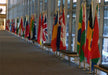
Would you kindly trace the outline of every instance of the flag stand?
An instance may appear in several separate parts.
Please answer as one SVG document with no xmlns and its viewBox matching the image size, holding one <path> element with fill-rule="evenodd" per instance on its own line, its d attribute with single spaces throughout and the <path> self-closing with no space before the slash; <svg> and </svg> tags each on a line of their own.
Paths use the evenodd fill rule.
<svg viewBox="0 0 108 75">
<path fill-rule="evenodd" d="M 79 57 L 79 68 L 81 68 L 81 64 L 80 59 Z"/>
<path fill-rule="evenodd" d="M 89 71 L 88 73 L 91 74 L 92 73 L 91 68 L 92 64 L 91 66 L 91 61 L 90 59 Z"/>
<path fill-rule="evenodd" d="M 84 70 L 83 68 L 84 72 L 86 70 L 85 65 L 85 58 L 84 61 Z"/>
</svg>

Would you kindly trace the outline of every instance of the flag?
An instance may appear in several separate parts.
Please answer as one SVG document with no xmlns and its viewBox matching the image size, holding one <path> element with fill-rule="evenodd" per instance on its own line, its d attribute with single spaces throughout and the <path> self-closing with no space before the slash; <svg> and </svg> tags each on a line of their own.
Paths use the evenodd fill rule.
<svg viewBox="0 0 108 75">
<path fill-rule="evenodd" d="M 53 24 L 52 29 L 52 36 L 53 34 L 53 30 L 55 22 L 56 16 L 56 14 L 54 14 Z"/>
<path fill-rule="evenodd" d="M 92 63 L 96 65 L 97 64 L 100 57 L 99 44 L 98 46 L 99 36 L 99 32 L 98 19 L 97 15 L 98 11 L 98 6 L 97 4 L 95 14 L 94 27 L 93 36 L 91 50 L 91 57 Z"/>
<path fill-rule="evenodd" d="M 78 32 L 77 43 L 77 52 L 80 56 L 80 52 L 79 54 L 80 50 L 81 42 L 81 37 L 82 25 L 82 6 L 81 6 L 79 18 L 78 28 Z"/>
<path fill-rule="evenodd" d="M 32 40 L 36 40 L 36 30 L 37 24 L 35 20 L 34 22 L 33 32 L 33 36 Z"/>
<path fill-rule="evenodd" d="M 48 36 L 47 23 L 47 19 L 46 14 L 43 14 L 43 18 L 42 31 L 43 31 L 42 36 L 43 43 L 44 43 L 48 40 Z"/>
<path fill-rule="evenodd" d="M 15 26 L 13 18 L 12 20 L 12 31 L 14 34 L 15 30 Z"/>
<path fill-rule="evenodd" d="M 29 28 L 28 19 L 26 22 L 26 29 L 25 34 L 25 38 L 29 37 Z"/>
<path fill-rule="evenodd" d="M 51 43 L 52 50 L 55 52 L 57 48 L 56 44 L 57 40 L 56 42 L 57 39 L 57 35 L 58 25 L 59 24 L 58 21 L 58 11 L 56 15 L 55 23 L 53 27 L 53 30 Z"/>
<path fill-rule="evenodd" d="M 41 33 L 42 29 L 41 22 L 41 15 L 40 13 L 39 20 L 38 30 L 37 41 L 40 45 L 42 42 L 41 37 L 42 39 L 42 33 L 41 35 L 42 31 Z"/>
<path fill-rule="evenodd" d="M 57 42 L 56 43 L 58 52 L 60 49 L 60 42 L 61 30 L 61 26 L 63 21 L 62 12 L 60 12 L 59 19 L 59 23 L 57 33 Z"/>
<path fill-rule="evenodd" d="M 17 28 L 16 34 L 19 34 L 19 18 L 17 18 L 17 25 L 16 30 Z"/>
<path fill-rule="evenodd" d="M 33 35 L 33 32 L 34 20 L 32 15 L 30 22 L 30 27 L 29 31 L 30 35 L 30 39 L 32 39 Z"/>
<path fill-rule="evenodd" d="M 66 30 L 65 17 L 65 10 L 63 9 L 62 17 L 61 28 L 60 41 L 60 50 L 66 50 Z"/>
<path fill-rule="evenodd" d="M 15 35 L 17 31 L 17 19 L 15 19 Z"/>
<path fill-rule="evenodd" d="M 6 23 L 6 30 L 9 31 L 9 20 L 7 20 Z"/>
<path fill-rule="evenodd" d="M 82 62 L 83 61 L 85 57 L 84 58 L 85 45 L 85 38 L 86 40 L 85 32 L 86 26 L 85 28 L 86 24 L 86 4 L 84 2 L 82 5 L 82 23 L 81 34 L 81 38 L 80 45 L 81 43 L 79 52 L 80 62 Z"/>
<path fill-rule="evenodd" d="M 90 56 L 91 48 L 92 36 L 93 30 L 92 17 L 92 9 L 90 4 L 90 10 L 89 17 L 87 30 L 86 41 L 85 54 L 84 52 L 86 59 L 87 57 L 87 62 L 89 65 L 90 61 Z"/>
<path fill-rule="evenodd" d="M 19 34 L 21 37 L 24 31 L 23 23 L 23 19 L 21 18 L 19 29 Z"/>
</svg>

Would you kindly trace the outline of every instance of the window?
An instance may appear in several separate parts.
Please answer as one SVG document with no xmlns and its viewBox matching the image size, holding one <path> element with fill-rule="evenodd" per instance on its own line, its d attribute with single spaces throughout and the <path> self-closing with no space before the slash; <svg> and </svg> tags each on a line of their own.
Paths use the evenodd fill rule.
<svg viewBox="0 0 108 75">
<path fill-rule="evenodd" d="M 77 1 L 78 0 L 73 0 L 73 3 L 76 3 Z"/>
<path fill-rule="evenodd" d="M 105 0 L 105 2 L 108 2 L 108 0 Z"/>
<path fill-rule="evenodd" d="M 103 45 L 102 48 L 103 46 L 102 51 L 102 63 L 107 63 L 108 65 L 108 6 L 105 6 L 104 9 L 104 21 L 103 34 Z"/>
<path fill-rule="evenodd" d="M 0 0 L 0 3 L 5 4 L 6 4 L 6 0 Z"/>
<path fill-rule="evenodd" d="M 2 10 L 0 13 L 1 14 L 6 14 L 6 6 L 0 6 L 0 10 L 1 8 Z"/>
</svg>

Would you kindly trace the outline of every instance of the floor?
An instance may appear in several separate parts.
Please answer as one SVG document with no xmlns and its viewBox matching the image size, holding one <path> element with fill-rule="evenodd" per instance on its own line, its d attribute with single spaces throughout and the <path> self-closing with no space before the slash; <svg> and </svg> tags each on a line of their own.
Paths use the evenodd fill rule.
<svg viewBox="0 0 108 75">
<path fill-rule="evenodd" d="M 50 55 L 47 53 L 43 51 L 38 47 L 33 45 L 34 44 L 28 43 L 24 40 L 21 40 L 23 39 L 17 37 L 14 35 L 13 35 L 6 31 L 0 31 L 0 75 L 91 75 L 89 74 L 85 71 L 82 70 L 77 67 L 79 66 L 73 63 L 69 64 L 66 60 L 61 60 L 55 57 L 55 55 Z"/>
</svg>

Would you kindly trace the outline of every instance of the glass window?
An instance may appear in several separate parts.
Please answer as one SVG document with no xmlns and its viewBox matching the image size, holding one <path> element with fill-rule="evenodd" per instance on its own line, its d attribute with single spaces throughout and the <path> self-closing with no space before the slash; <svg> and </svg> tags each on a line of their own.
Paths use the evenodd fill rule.
<svg viewBox="0 0 108 75">
<path fill-rule="evenodd" d="M 6 14 L 6 6 L 0 6 L 1 11 L 0 14 Z"/>
<path fill-rule="evenodd" d="M 70 7 L 70 0 L 68 0 L 68 10 Z"/>
<path fill-rule="evenodd" d="M 103 42 L 102 55 L 102 63 L 104 63 L 108 64 L 108 6 L 105 6 L 104 9 L 104 21 L 103 34 Z"/>
<path fill-rule="evenodd" d="M 60 6 L 61 0 L 58 0 L 58 6 L 60 9 Z"/>
<path fill-rule="evenodd" d="M 47 8 L 47 0 L 45 0 L 44 3 L 44 9 L 46 12 Z"/>
<path fill-rule="evenodd" d="M 108 36 L 108 7 L 105 6 L 104 9 L 104 31 L 103 34 L 104 32 L 103 36 Z"/>
<path fill-rule="evenodd" d="M 108 5 L 108 0 L 103 1 L 106 2 L 104 3 Z"/>
<path fill-rule="evenodd" d="M 105 2 L 108 2 L 108 0 L 105 0 Z"/>
<path fill-rule="evenodd" d="M 6 0 L 0 0 L 0 3 L 5 4 L 6 4 Z"/>
<path fill-rule="evenodd" d="M 73 0 L 73 3 L 76 3 L 77 1 L 78 0 Z"/>
</svg>

